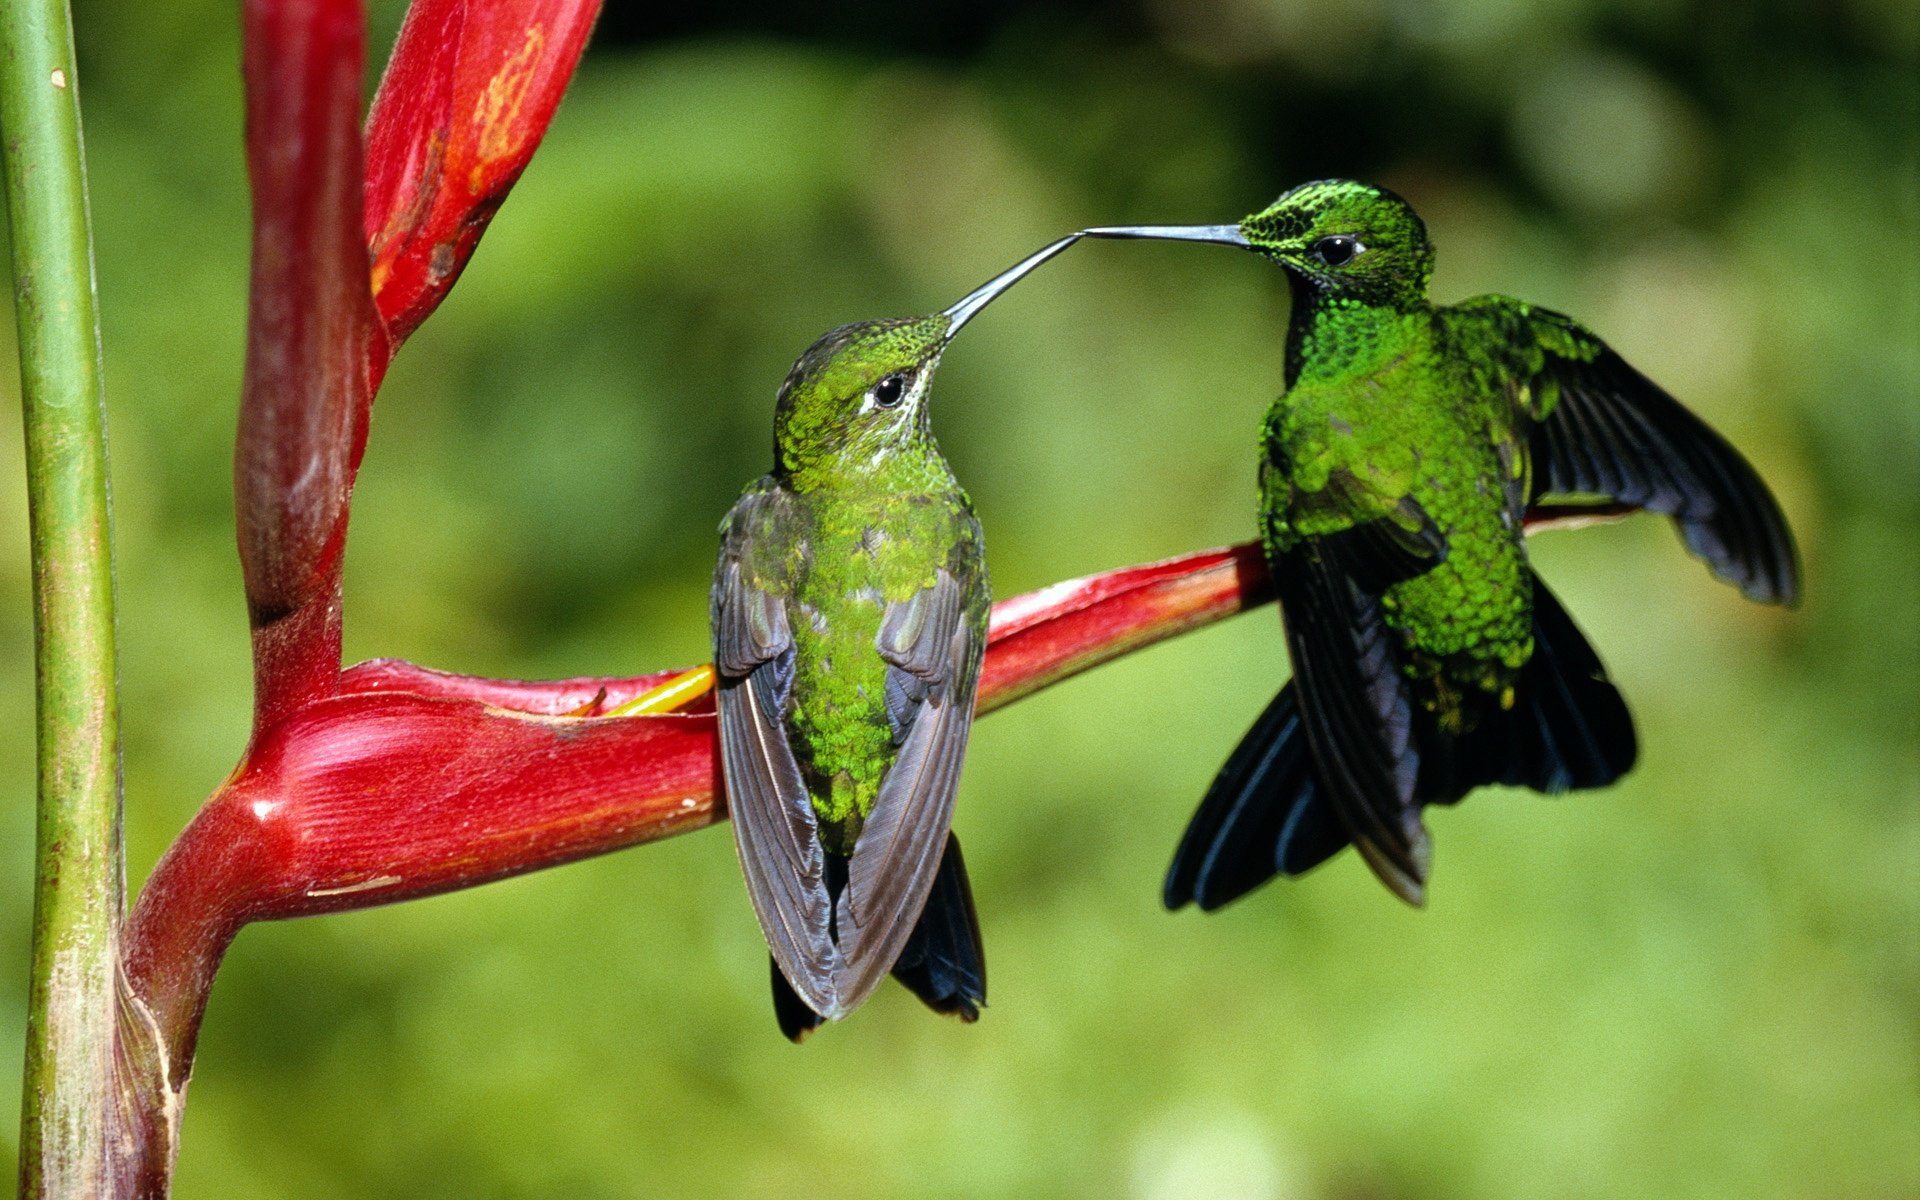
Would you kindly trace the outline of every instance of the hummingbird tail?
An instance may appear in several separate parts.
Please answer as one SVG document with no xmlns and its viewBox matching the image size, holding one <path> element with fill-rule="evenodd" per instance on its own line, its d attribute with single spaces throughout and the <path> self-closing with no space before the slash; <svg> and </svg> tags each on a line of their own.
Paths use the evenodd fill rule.
<svg viewBox="0 0 1920 1200">
<path fill-rule="evenodd" d="M 955 1016 L 971 1024 L 985 1004 L 986 982 L 984 951 L 971 890 L 957 838 L 951 832 L 926 905 L 892 969 L 893 976 L 936 1012 Z M 771 976 L 775 1016 L 782 1034 L 798 1045 L 828 1020 L 802 1001 L 774 961 Z M 829 888 L 836 895 L 845 886 L 846 858 L 829 853 L 827 859 Z"/>
<path fill-rule="evenodd" d="M 807 1005 L 794 990 L 779 967 L 778 962 L 770 957 L 772 992 L 776 1020 L 783 1035 L 794 1044 L 802 1043 L 827 1020 Z"/>
<path fill-rule="evenodd" d="M 1484 716 L 1478 727 L 1426 756 L 1422 790 L 1433 803 L 1454 803 L 1474 787 L 1492 783 L 1519 786 L 1550 794 L 1606 786 L 1625 774 L 1637 759 L 1637 741 L 1631 715 L 1596 654 L 1564 608 L 1536 575 L 1533 581 L 1534 650 L 1515 687 L 1512 707 Z"/>
<path fill-rule="evenodd" d="M 977 1019 L 986 997 L 986 972 L 983 946 L 971 890 L 957 837 L 949 833 L 947 845 L 925 907 L 892 970 L 893 976 L 936 1012 L 955 1016 L 969 1024 Z"/>
<path fill-rule="evenodd" d="M 1190 821 L 1164 882 L 1163 903 L 1171 911 L 1193 902 L 1204 911 L 1212 911 L 1256 889 L 1275 874 L 1298 875 L 1323 862 L 1348 844 L 1349 838 L 1318 783 L 1301 722 L 1295 687 L 1286 684 L 1252 725 L 1217 776 Z"/>
<path fill-rule="evenodd" d="M 1633 766 L 1638 748 L 1630 714 L 1589 643 L 1553 594 L 1535 577 L 1534 652 L 1517 683 L 1512 708 L 1487 712 L 1473 732 L 1454 738 L 1424 721 L 1415 727 L 1422 769 L 1415 800 L 1421 805 L 1456 803 L 1474 788 L 1495 783 L 1552 793 L 1610 785 Z M 1210 912 L 1256 889 L 1275 875 L 1300 875 L 1343 849 L 1351 838 L 1328 800 L 1305 736 L 1295 686 L 1290 682 L 1277 694 L 1228 759 L 1190 821 L 1166 877 L 1162 900 L 1170 910 L 1192 903 Z"/>
<path fill-rule="evenodd" d="M 816 1010 L 795 990 L 781 969 L 777 958 L 772 960 L 772 990 L 776 1020 L 783 1035 L 794 1044 L 802 1043 L 829 1018 Z M 847 857 L 823 849 L 821 881 L 829 900 L 829 938 L 837 937 L 831 914 L 836 900 L 847 885 Z"/>
</svg>

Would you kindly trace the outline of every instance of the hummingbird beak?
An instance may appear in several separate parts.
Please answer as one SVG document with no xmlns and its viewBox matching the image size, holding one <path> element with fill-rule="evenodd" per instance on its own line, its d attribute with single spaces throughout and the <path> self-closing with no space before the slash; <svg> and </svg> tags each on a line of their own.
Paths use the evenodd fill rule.
<svg viewBox="0 0 1920 1200">
<path fill-rule="evenodd" d="M 1238 225 L 1212 225 L 1208 226 L 1152 226 L 1091 228 L 1081 231 L 1084 236 L 1115 239 L 1164 240 L 1201 242 L 1251 248 L 1250 243 Z"/>
<path fill-rule="evenodd" d="M 1078 233 L 1063 238 L 1043 248 L 980 286 L 944 311 L 949 323 L 944 339 L 950 341 L 969 320 L 994 299 L 1033 270 L 1080 239 Z"/>
</svg>

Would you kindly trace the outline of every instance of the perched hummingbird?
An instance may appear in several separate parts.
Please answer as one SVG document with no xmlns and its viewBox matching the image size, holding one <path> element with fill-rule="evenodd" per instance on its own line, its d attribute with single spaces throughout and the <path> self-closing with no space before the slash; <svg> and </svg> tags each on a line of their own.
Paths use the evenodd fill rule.
<svg viewBox="0 0 1920 1200">
<path fill-rule="evenodd" d="M 951 338 L 990 301 L 1075 239 L 1068 237 L 1041 250 L 936 315 L 844 325 L 819 338 L 800 358 L 777 393 L 774 470 L 747 489 L 726 518 L 710 600 L 722 764 L 737 847 L 754 908 L 771 951 L 776 1017 L 792 1041 L 857 1008 L 890 971 L 933 1009 L 972 1022 L 985 998 L 984 954 L 964 864 L 950 825 L 986 642 L 990 597 L 981 525 L 932 436 L 928 406 L 933 375 Z"/>
<path fill-rule="evenodd" d="M 1689 550 L 1756 602 L 1794 604 L 1799 588 L 1795 547 L 1780 508 L 1752 468 L 1717 434 L 1573 319 L 1505 296 L 1487 296 L 1439 307 L 1426 298 L 1434 254 L 1424 224 L 1407 201 L 1383 189 L 1345 180 L 1302 184 L 1235 226 L 1096 228 L 1090 236 L 1198 241 L 1245 247 L 1282 265 L 1292 289 L 1283 393 L 1268 412 L 1261 433 L 1259 528 L 1285 623 L 1293 674 L 1221 770 L 1188 827 L 1165 882 L 1164 903 L 1215 909 L 1279 874 L 1298 875 L 1352 843 L 1384 884 L 1411 904 L 1422 904 L 1431 860 L 1423 807 L 1454 803 L 1481 784 L 1518 785 L 1549 793 L 1606 786 L 1633 766 L 1637 743 L 1628 710 L 1583 635 L 1530 567 L 1521 524 L 1531 502 L 1547 494 L 1600 496 L 1672 516 Z"/>
</svg>

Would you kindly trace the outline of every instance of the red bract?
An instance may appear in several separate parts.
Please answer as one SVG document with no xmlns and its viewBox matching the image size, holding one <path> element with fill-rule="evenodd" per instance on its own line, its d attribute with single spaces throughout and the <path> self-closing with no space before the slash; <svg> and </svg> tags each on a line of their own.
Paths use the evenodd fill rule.
<svg viewBox="0 0 1920 1200">
<path fill-rule="evenodd" d="M 249 0 L 244 9 L 248 163 L 253 192 L 253 251 L 247 356 L 235 462 L 236 522 L 254 643 L 257 727 L 331 692 L 339 664 L 341 572 L 350 494 L 364 447 L 372 389 L 364 365 L 385 344 L 368 285 L 366 249 L 360 231 L 362 160 L 358 119 L 365 16 L 355 0 L 308 3 Z"/>
<path fill-rule="evenodd" d="M 417 0 L 410 9 L 369 119 L 365 203 L 365 238 L 372 257 L 371 282 L 381 315 L 396 346 L 436 307 L 460 274 L 485 228 L 536 149 L 591 30 L 599 5 L 565 0 L 521 0 L 517 3 L 485 3 L 474 0 Z"/>
<path fill-rule="evenodd" d="M 248 157 L 254 200 L 254 246 L 247 367 L 236 456 L 236 513 L 255 644 L 256 726 L 266 727 L 330 691 L 339 670 L 341 574 L 350 494 L 364 449 L 372 400 L 395 350 L 444 298 L 543 135 L 585 44 L 599 5 L 581 0 L 423 0 L 412 7 L 372 110 L 364 155 L 359 120 L 365 16 L 358 0 L 250 0 L 245 9 Z"/>
</svg>

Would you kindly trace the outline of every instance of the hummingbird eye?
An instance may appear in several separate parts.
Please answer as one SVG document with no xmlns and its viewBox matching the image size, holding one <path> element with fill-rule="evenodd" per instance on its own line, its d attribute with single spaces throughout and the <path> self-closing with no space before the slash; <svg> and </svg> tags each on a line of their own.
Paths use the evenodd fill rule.
<svg viewBox="0 0 1920 1200">
<path fill-rule="evenodd" d="M 1314 243 L 1311 251 L 1314 257 L 1329 267 L 1339 268 L 1348 264 L 1367 248 L 1356 238 L 1348 235 L 1333 235 L 1321 238 Z"/>
<path fill-rule="evenodd" d="M 902 401 L 907 391 L 907 381 L 908 377 L 906 373 L 898 373 L 885 377 L 874 386 L 871 393 L 876 406 L 883 409 L 890 409 L 898 406 Z"/>
</svg>

